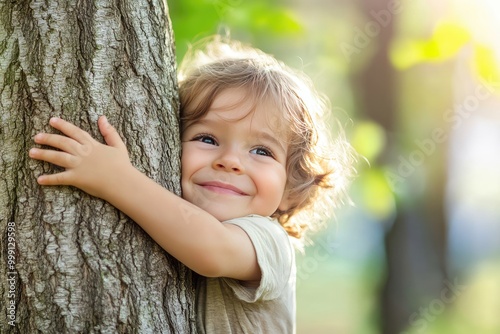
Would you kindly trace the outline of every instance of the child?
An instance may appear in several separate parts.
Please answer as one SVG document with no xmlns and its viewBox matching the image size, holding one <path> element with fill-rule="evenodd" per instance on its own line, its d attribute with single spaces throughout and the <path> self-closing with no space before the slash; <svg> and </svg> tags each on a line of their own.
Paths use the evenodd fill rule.
<svg viewBox="0 0 500 334">
<path fill-rule="evenodd" d="M 67 136 L 43 133 L 34 136 L 37 144 L 52 146 L 61 151 L 32 148 L 29 156 L 66 168 L 62 173 L 40 176 L 37 181 L 42 185 L 73 185 L 94 196 L 104 199 L 133 219 L 165 250 L 203 277 L 197 286 L 197 326 L 200 333 L 295 333 L 295 274 L 294 253 L 289 236 L 300 239 L 306 229 L 318 224 L 307 213 L 317 215 L 320 205 L 333 207 L 346 184 L 345 180 L 351 170 L 350 163 L 352 155 L 349 146 L 341 139 L 334 146 L 325 137 L 323 114 L 327 109 L 306 79 L 265 53 L 233 42 L 223 42 L 216 37 L 205 50 L 185 59 L 180 71 L 181 127 L 182 139 L 182 198 L 164 189 L 132 166 L 125 146 L 115 129 L 103 117 L 99 117 L 98 125 L 107 145 L 99 143 L 81 129 L 59 118 L 52 118 L 49 124 Z"/>
</svg>

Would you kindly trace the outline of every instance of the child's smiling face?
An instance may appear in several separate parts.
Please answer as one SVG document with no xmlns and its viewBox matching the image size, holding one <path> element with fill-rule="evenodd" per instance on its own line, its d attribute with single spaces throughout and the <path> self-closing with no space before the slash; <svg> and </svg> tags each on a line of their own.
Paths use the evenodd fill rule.
<svg viewBox="0 0 500 334">
<path fill-rule="evenodd" d="M 276 112 L 270 103 L 259 101 L 254 111 L 250 111 L 252 104 L 249 100 L 245 100 L 246 92 L 243 88 L 226 89 L 216 97 L 207 114 L 186 128 L 182 136 L 182 184 L 183 198 L 208 212 L 221 221 L 253 214 L 271 216 L 277 209 L 286 210 L 287 202 L 285 197 L 287 148 L 286 138 L 282 138 L 285 131 L 272 131 L 281 124 L 270 124 L 269 116 Z"/>
</svg>

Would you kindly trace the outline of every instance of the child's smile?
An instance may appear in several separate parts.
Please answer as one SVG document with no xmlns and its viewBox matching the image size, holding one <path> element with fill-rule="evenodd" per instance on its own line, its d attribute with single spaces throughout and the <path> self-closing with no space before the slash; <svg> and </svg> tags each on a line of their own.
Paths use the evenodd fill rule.
<svg viewBox="0 0 500 334">
<path fill-rule="evenodd" d="M 182 174 L 183 198 L 207 211 L 222 221 L 251 214 L 270 216 L 279 208 L 283 210 L 287 207 L 284 195 L 287 176 L 285 167 L 287 155 L 285 140 L 276 135 L 269 123 L 269 114 L 274 112 L 267 103 L 260 102 L 254 111 L 250 111 L 251 105 L 250 101 L 243 101 L 247 94 L 243 88 L 225 90 L 216 97 L 208 113 L 198 121 L 190 125 L 183 133 Z"/>
<path fill-rule="evenodd" d="M 202 182 L 198 184 L 197 185 L 202 187 L 203 189 L 220 194 L 234 195 L 237 196 L 247 196 L 248 194 L 236 187 L 232 186 L 232 185 L 217 181 L 210 181 L 208 182 Z"/>
</svg>

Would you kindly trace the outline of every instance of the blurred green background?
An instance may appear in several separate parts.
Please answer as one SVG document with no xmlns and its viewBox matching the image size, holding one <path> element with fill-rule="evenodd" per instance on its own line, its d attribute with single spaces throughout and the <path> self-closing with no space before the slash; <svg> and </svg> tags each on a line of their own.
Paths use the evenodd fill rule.
<svg viewBox="0 0 500 334">
<path fill-rule="evenodd" d="M 436 1 L 342 0 L 184 0 L 168 2 L 176 41 L 177 57 L 181 59 L 189 44 L 209 35 L 229 30 L 233 38 L 247 42 L 306 72 L 314 81 L 319 90 L 329 96 L 333 111 L 343 125 L 351 143 L 362 156 L 357 166 L 359 174 L 351 188 L 352 206 L 342 209 L 327 230 L 315 236 L 314 241 L 298 259 L 297 321 L 298 333 L 500 333 L 500 37 L 500 4 L 495 0 L 440 0 Z"/>
</svg>

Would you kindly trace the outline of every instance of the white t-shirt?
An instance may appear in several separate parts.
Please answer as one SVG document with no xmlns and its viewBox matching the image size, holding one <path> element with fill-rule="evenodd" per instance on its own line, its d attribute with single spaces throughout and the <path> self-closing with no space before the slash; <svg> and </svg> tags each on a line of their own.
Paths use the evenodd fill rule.
<svg viewBox="0 0 500 334">
<path fill-rule="evenodd" d="M 225 224 L 234 224 L 243 229 L 249 236 L 255 249 L 262 276 L 258 287 L 244 287 L 239 280 L 224 278 L 211 278 L 201 277 L 197 287 L 197 326 L 199 334 L 207 334 L 246 333 L 250 334 L 265 333 L 295 333 L 295 279 L 296 271 L 294 250 L 287 233 L 277 221 L 270 218 L 256 215 L 238 218 L 223 222 Z"/>
</svg>

